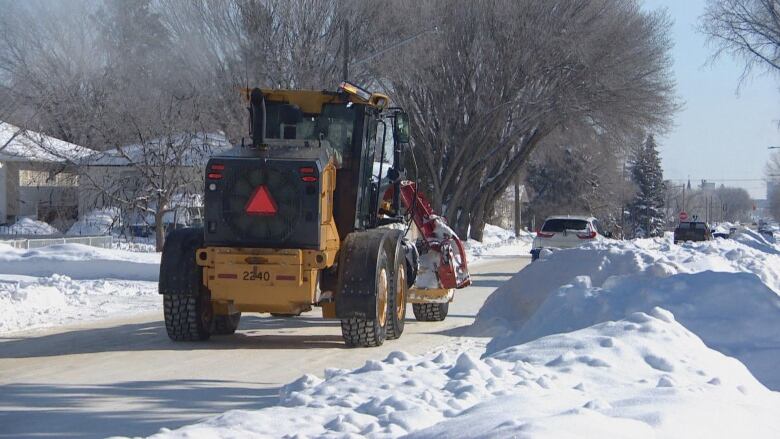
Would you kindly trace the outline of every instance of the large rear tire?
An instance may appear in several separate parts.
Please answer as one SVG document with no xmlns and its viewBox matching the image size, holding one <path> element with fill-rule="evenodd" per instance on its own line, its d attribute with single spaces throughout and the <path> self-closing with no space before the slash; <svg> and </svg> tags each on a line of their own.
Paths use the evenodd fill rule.
<svg viewBox="0 0 780 439">
<path fill-rule="evenodd" d="M 198 341 L 207 340 L 211 334 L 211 327 L 214 316 L 209 294 L 202 294 L 196 297 L 185 295 L 163 295 L 164 314 L 167 333 L 170 339 L 176 341 Z"/>
<path fill-rule="evenodd" d="M 228 315 L 214 315 L 214 326 L 213 335 L 230 335 L 234 334 L 238 327 L 240 322 L 241 314 L 240 312 Z"/>
<path fill-rule="evenodd" d="M 416 320 L 421 321 L 443 321 L 446 317 L 448 313 L 449 303 L 421 303 L 419 304 L 413 304 L 413 310 Z"/>
<path fill-rule="evenodd" d="M 359 318 L 355 317 L 341 320 L 342 335 L 346 345 L 350 347 L 374 347 L 382 345 L 387 335 L 388 305 L 388 293 L 391 286 L 390 281 L 388 257 L 384 248 L 380 246 L 378 250 L 376 277 L 374 284 L 375 288 L 375 294 L 376 318 L 372 319 Z"/>
<path fill-rule="evenodd" d="M 163 296 L 164 316 L 168 337 L 175 341 L 201 341 L 210 338 L 214 317 L 209 290 L 202 284 L 202 268 L 196 264 L 195 253 L 203 244 L 203 229 L 184 228 L 172 231 L 167 237 L 163 250 L 160 267 L 159 290 Z"/>
</svg>

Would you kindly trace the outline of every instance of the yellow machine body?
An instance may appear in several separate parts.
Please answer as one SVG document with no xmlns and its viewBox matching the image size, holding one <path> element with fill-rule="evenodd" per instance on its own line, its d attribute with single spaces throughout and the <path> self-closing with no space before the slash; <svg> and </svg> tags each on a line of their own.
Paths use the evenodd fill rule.
<svg viewBox="0 0 780 439">
<path fill-rule="evenodd" d="M 322 184 L 320 217 L 321 237 L 320 248 L 316 250 L 225 247 L 205 247 L 197 251 L 196 259 L 198 264 L 203 267 L 203 284 L 209 289 L 218 315 L 236 311 L 255 312 L 268 312 L 284 314 L 296 314 L 311 309 L 311 305 L 320 303 L 318 284 L 319 271 L 334 265 L 340 244 L 338 233 L 333 215 L 333 194 L 336 184 L 336 168 L 330 162 L 321 174 Z"/>
</svg>

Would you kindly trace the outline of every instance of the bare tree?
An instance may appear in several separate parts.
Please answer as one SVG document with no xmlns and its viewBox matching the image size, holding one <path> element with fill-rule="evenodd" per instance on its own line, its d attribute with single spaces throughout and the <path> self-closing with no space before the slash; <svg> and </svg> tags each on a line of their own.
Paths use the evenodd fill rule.
<svg viewBox="0 0 780 439">
<path fill-rule="evenodd" d="M 529 214 L 541 220 L 548 216 L 558 214 L 576 214 L 597 216 L 607 229 L 614 230 L 622 226 L 621 213 L 636 190 L 621 166 L 620 158 L 626 155 L 626 150 L 634 139 L 613 139 L 584 126 L 578 129 L 560 130 L 551 134 L 534 154 L 527 167 L 525 179 L 530 197 Z"/>
<path fill-rule="evenodd" d="M 375 23 L 380 22 L 381 10 L 378 2 L 353 0 L 305 0 L 297 1 L 275 0 L 198 0 L 183 2 L 175 0 L 160 0 L 160 14 L 175 46 L 182 49 L 175 56 L 179 65 L 186 66 L 183 73 L 188 76 L 188 81 L 205 92 L 211 101 L 206 111 L 219 129 L 235 140 L 246 134 L 246 112 L 238 93 L 239 88 L 248 87 L 323 89 L 334 89 L 342 79 L 343 33 L 345 22 L 350 21 L 350 61 L 356 60 L 374 48 L 377 43 Z M 350 79 L 359 83 L 367 83 L 372 79 L 366 66 L 358 66 L 350 70 Z"/>
<path fill-rule="evenodd" d="M 204 182 L 203 167 L 212 153 L 216 152 L 215 147 L 226 147 L 224 139 L 204 130 L 199 121 L 200 116 L 199 101 L 194 96 L 183 99 L 168 99 L 167 105 L 157 105 L 158 111 L 145 117 L 157 119 L 155 124 L 134 114 L 127 114 L 127 122 L 135 131 L 136 141 L 91 157 L 80 165 L 82 190 L 85 195 L 82 204 L 96 208 L 111 206 L 121 208 L 124 223 L 145 224 L 154 228 L 157 251 L 161 251 L 164 244 L 166 226 L 171 222 L 167 217 L 173 215 L 172 225 L 176 226 L 178 213 L 190 207 L 201 206 Z"/>
<path fill-rule="evenodd" d="M 709 41 L 713 44 L 716 50 L 715 57 L 725 54 L 729 54 L 742 59 L 745 63 L 744 76 L 756 67 L 774 72 L 780 71 L 780 0 L 708 0 L 706 11 L 701 18 L 700 31 L 709 37 Z"/>
<path fill-rule="evenodd" d="M 400 57 L 397 68 L 388 70 L 388 91 L 413 114 L 413 146 L 420 160 L 420 170 L 436 207 L 442 209 L 460 235 L 480 239 L 486 217 L 515 174 L 526 165 L 532 153 L 550 133 L 571 123 L 584 123 L 599 131 L 618 133 L 642 127 L 663 126 L 675 108 L 669 71 L 668 19 L 661 13 L 644 13 L 636 2 L 607 0 L 589 1 L 552 1 L 530 0 L 514 2 L 496 0 L 484 2 L 428 2 L 402 9 L 407 27 L 438 24 L 438 36 L 420 43 L 416 52 Z"/>
</svg>

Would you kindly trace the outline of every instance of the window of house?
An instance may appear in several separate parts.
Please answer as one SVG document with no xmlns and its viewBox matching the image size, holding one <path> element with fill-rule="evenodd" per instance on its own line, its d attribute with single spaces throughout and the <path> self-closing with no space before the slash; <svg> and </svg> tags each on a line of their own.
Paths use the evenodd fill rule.
<svg viewBox="0 0 780 439">
<path fill-rule="evenodd" d="M 76 187 L 78 184 L 78 179 L 76 174 L 63 172 L 57 173 L 51 173 L 47 171 L 21 169 L 19 172 L 19 187 Z"/>
</svg>

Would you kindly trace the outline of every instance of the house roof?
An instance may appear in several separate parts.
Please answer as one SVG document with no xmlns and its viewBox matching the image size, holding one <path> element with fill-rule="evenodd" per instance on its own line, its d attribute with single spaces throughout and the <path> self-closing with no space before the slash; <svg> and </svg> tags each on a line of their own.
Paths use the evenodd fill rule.
<svg viewBox="0 0 780 439">
<path fill-rule="evenodd" d="M 232 146 L 223 133 L 198 133 L 196 134 L 181 134 L 171 137 L 154 139 L 142 144 L 132 144 L 109 150 L 95 153 L 86 159 L 86 163 L 90 166 L 104 166 L 108 167 L 119 166 L 129 166 L 133 164 L 147 164 L 153 166 L 161 166 L 167 164 L 182 166 L 204 166 L 209 158 L 216 153 L 230 149 Z"/>
<path fill-rule="evenodd" d="M 77 162 L 95 153 L 94 150 L 67 142 L 44 134 L 24 129 L 5 122 L 0 122 L 0 161 L 31 162 L 54 163 Z"/>
</svg>

